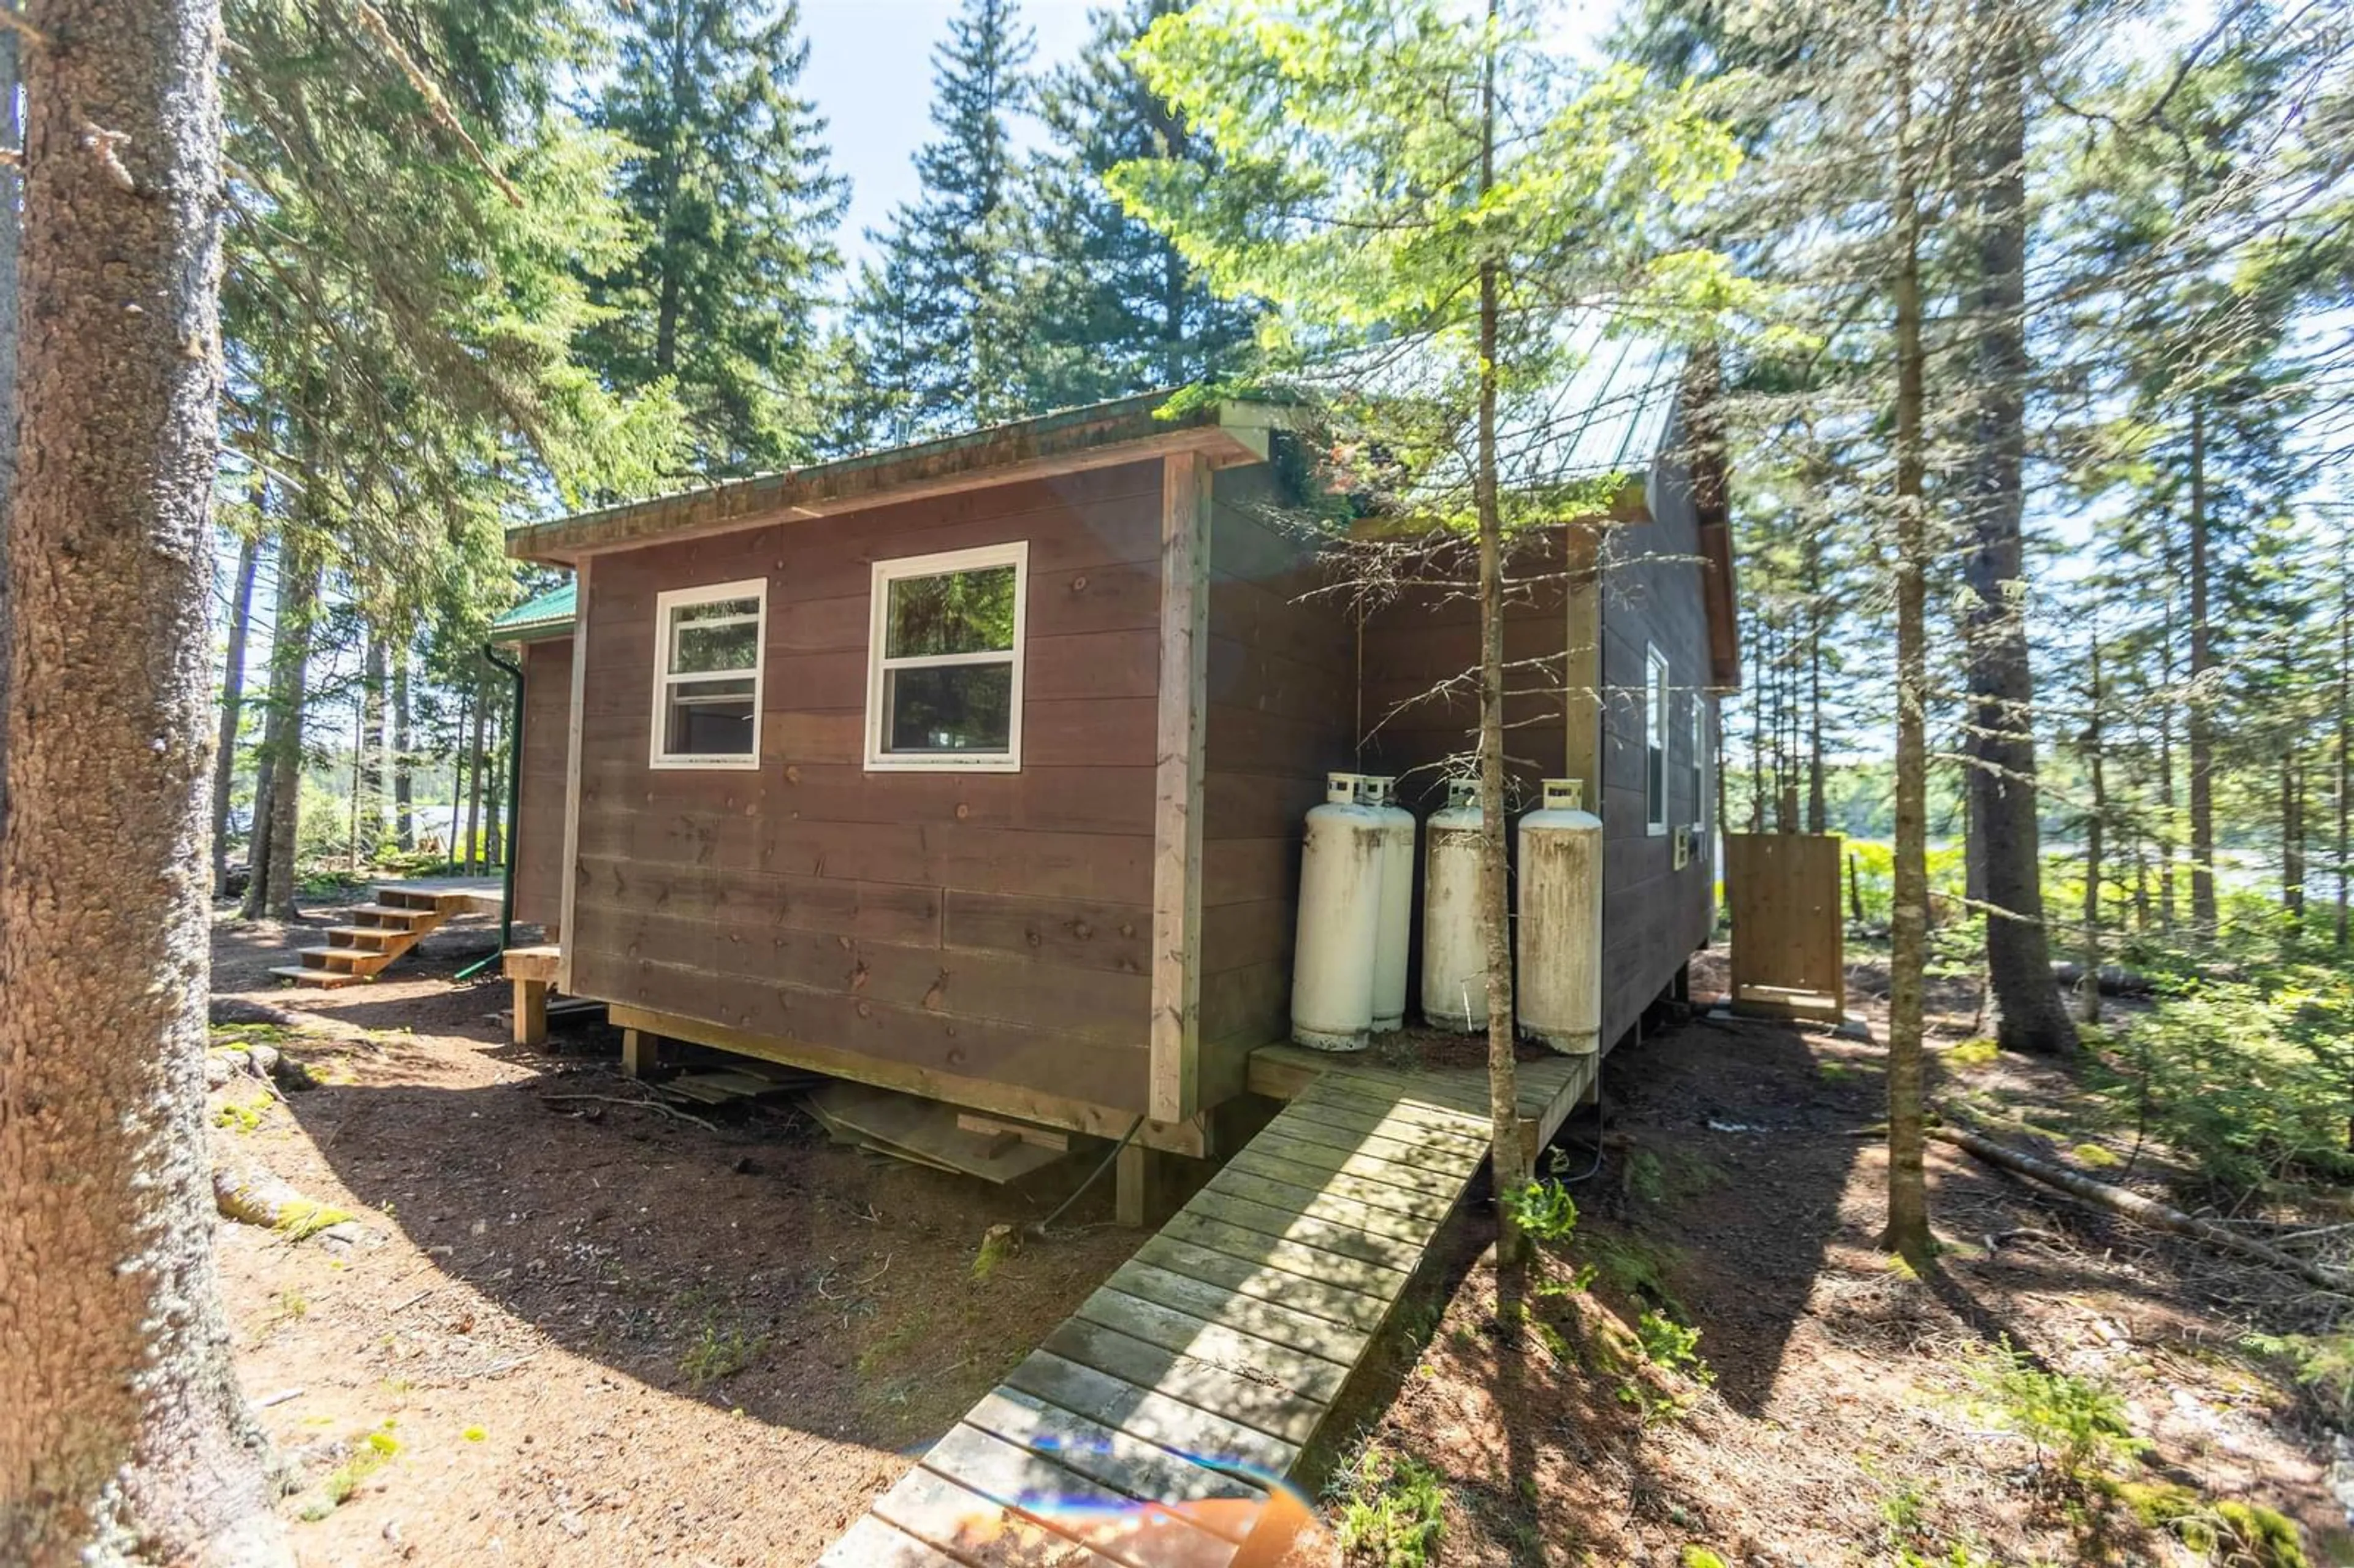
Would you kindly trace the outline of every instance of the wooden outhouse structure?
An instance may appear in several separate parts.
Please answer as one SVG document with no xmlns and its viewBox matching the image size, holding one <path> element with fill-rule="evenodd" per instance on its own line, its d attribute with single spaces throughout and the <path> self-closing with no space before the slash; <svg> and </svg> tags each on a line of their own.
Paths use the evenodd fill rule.
<svg viewBox="0 0 2354 1568">
<path fill-rule="evenodd" d="M 1214 1153 L 1212 1112 L 1244 1094 L 1253 1051 L 1285 1040 L 1301 824 L 1330 768 L 1405 774 L 1410 801 L 1426 803 L 1445 759 L 1469 750 L 1470 700 L 1396 704 L 1478 662 L 1469 606 L 1400 599 L 1363 616 L 1329 593 L 1313 545 L 1281 523 L 1288 408 L 1238 401 L 1168 415 L 1151 396 L 565 518 L 512 533 L 512 556 L 572 570 L 573 583 L 501 622 L 525 661 L 515 916 L 550 928 L 561 991 L 605 1001 L 623 1026 L 790 1064 L 996 1115 L 1194 1154 Z M 1513 702 L 1515 777 L 1584 776 L 1606 823 L 1607 1042 L 1622 1034 L 1708 938 L 1715 691 L 1734 678 L 1732 586 L 1720 492 L 1678 460 L 1678 376 L 1661 361 L 1600 420 L 1596 450 L 1628 480 L 1613 518 L 1559 531 L 1560 576 L 1515 597 L 1507 653 L 1553 673 Z"/>
</svg>

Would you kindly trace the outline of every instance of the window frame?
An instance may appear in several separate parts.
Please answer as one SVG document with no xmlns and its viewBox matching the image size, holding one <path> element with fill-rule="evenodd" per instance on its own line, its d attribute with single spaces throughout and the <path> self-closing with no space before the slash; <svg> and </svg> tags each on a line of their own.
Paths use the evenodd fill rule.
<svg viewBox="0 0 2354 1568">
<path fill-rule="evenodd" d="M 1017 773 L 1023 769 L 1022 754 L 1028 576 L 1028 540 L 1020 539 L 967 549 L 875 561 L 872 567 L 864 769 L 869 772 L 956 772 Z M 890 671 L 999 664 L 1011 665 L 1007 747 L 1004 751 L 910 753 L 890 751 L 885 745 L 889 715 L 885 709 L 885 677 Z M 1014 609 L 1011 650 L 962 654 L 886 656 L 890 585 L 896 582 L 1009 566 L 1014 568 Z"/>
<path fill-rule="evenodd" d="M 649 768 L 655 770 L 754 770 L 759 767 L 767 646 L 766 620 L 769 581 L 766 577 L 660 591 L 656 597 L 652 693 L 652 721 L 649 740 Z M 672 616 L 678 609 L 737 599 L 757 600 L 755 660 L 749 673 L 752 683 L 751 747 L 744 754 L 669 753 L 664 747 L 673 688 L 680 683 L 723 678 L 742 679 L 743 671 L 678 673 L 670 671 L 673 632 Z"/>
<path fill-rule="evenodd" d="M 1669 831 L 1670 771 L 1671 764 L 1670 672 L 1668 659 L 1654 643 L 1646 642 L 1645 720 L 1646 836 L 1665 837 Z M 1659 758 L 1656 776 L 1651 768 L 1649 752 L 1656 747 Z M 1659 783 L 1656 800 L 1650 794 L 1654 776 Z"/>
</svg>

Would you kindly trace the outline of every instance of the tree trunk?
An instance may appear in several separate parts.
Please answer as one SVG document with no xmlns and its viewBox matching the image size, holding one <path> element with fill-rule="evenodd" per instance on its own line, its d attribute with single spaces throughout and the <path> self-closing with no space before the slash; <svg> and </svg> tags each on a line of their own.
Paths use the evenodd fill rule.
<svg viewBox="0 0 2354 1568">
<path fill-rule="evenodd" d="M 2354 939 L 2354 929 L 2349 929 L 2349 875 L 2354 875 L 2354 857 L 2349 857 L 2349 828 L 2354 828 L 2354 800 L 2349 800 L 2349 786 L 2354 786 L 2354 534 L 2341 534 L 2338 566 L 2338 648 L 2335 782 L 2335 910 L 2334 946 L 2343 954 Z"/>
<path fill-rule="evenodd" d="M 16 422 L 25 459 L 10 498 L 10 816 L 0 842 L 0 1185 L 10 1209 L 0 1244 L 0 1383 L 10 1403 L 0 1436 L 0 1561 L 38 1568 L 90 1563 L 289 1563 L 264 1471 L 265 1443 L 238 1389 L 214 1261 L 201 1065 L 209 976 L 206 834 L 211 710 L 212 493 L 220 390 L 218 7 L 203 0 L 121 0 L 106 6 L 53 2 L 30 7 L 30 22 L 51 35 L 27 85 L 24 322 Z"/>
<path fill-rule="evenodd" d="M 1824 597 L 1822 549 L 1819 533 L 1809 528 L 1805 537 L 1808 622 L 1807 656 L 1808 686 L 1807 826 L 1808 833 L 1823 834 L 1828 829 L 1827 787 L 1824 751 L 1823 688 L 1823 641 Z"/>
<path fill-rule="evenodd" d="M 1497 355 L 1500 311 L 1497 263 L 1484 259 L 1479 269 L 1479 378 L 1476 489 L 1479 545 L 1479 599 L 1482 663 L 1479 694 L 1479 795 L 1482 807 L 1480 907 L 1487 971 L 1488 1053 L 1491 1123 L 1491 1168 L 1498 1203 L 1500 1274 L 1513 1276 L 1528 1263 L 1531 1245 L 1515 1222 L 1507 1199 L 1527 1185 L 1532 1175 L 1522 1147 L 1517 1103 L 1514 1009 L 1511 950 L 1505 788 L 1503 546 L 1499 490 Z M 1492 185 L 1496 122 L 1494 44 L 1491 37 L 1482 64 L 1481 196 Z M 1498 0 L 1490 0 L 1490 23 L 1495 20 Z"/>
<path fill-rule="evenodd" d="M 357 852 L 364 863 L 373 864 L 385 835 L 385 750 L 387 660 L 382 636 L 372 626 L 367 629 L 363 681 L 355 799 L 358 812 Z"/>
<path fill-rule="evenodd" d="M 248 910 L 286 920 L 300 918 L 296 904 L 301 789 L 303 778 L 308 666 L 315 622 L 320 571 L 314 550 L 299 533 L 290 532 L 281 545 L 279 589 L 271 646 L 272 716 L 278 737 L 270 743 L 272 758 L 270 831 L 266 847 L 267 876 L 260 903 L 249 893 Z"/>
<path fill-rule="evenodd" d="M 2098 1022 L 2101 1013 L 2099 979 L 2102 962 L 2101 903 L 2104 839 L 2107 805 L 2104 769 L 2102 722 L 2105 696 L 2097 630 L 2090 645 L 2087 689 L 2088 715 L 2082 745 L 2092 801 L 2085 825 L 2085 863 L 2083 916 L 2084 983 L 2082 988 L 2082 1015 L 2087 1022 Z"/>
<path fill-rule="evenodd" d="M 2219 926 L 2213 860 L 2212 783 L 2212 734 L 2205 679 L 2213 662 L 2209 612 L 2211 563 L 2205 473 L 2205 409 L 2194 392 L 2190 411 L 2190 629 L 2189 748 L 2192 921 L 2199 940 L 2212 940 Z"/>
<path fill-rule="evenodd" d="M 461 858 L 462 874 L 472 876 L 479 872 L 480 825 L 482 797 L 482 779 L 487 695 L 478 674 L 472 695 L 472 713 L 468 752 L 468 787 L 464 840 Z"/>
<path fill-rule="evenodd" d="M 16 421 L 14 416 L 20 313 L 19 260 L 21 239 L 21 185 L 15 155 L 23 146 L 18 108 L 20 72 L 19 38 L 11 29 L 0 27 L 0 147 L 13 155 L 0 162 L 0 832 L 5 832 L 8 815 L 7 757 L 9 672 L 6 652 L 11 633 L 11 599 L 6 566 L 10 557 L 8 517 L 16 453 Z"/>
<path fill-rule="evenodd" d="M 216 897 L 227 895 L 228 834 L 242 701 L 244 673 L 253 589 L 258 568 L 259 541 L 250 535 L 241 542 L 232 599 L 222 685 L 219 724 L 212 781 L 212 836 L 211 863 L 213 893 Z"/>
<path fill-rule="evenodd" d="M 2158 917 L 2161 930 L 2170 935 L 2177 924 L 2178 911 L 2174 851 L 2179 832 L 2175 783 L 2174 722 L 2176 705 L 2176 649 L 2175 587 L 2177 573 L 2171 526 L 2161 517 L 2162 624 L 2159 648 L 2165 699 L 2156 705 L 2158 728 L 2159 808 L 2158 829 L 2155 843 L 2158 863 Z"/>
<path fill-rule="evenodd" d="M 393 784 L 396 841 L 400 850 L 407 853 L 416 849 L 411 751 L 412 743 L 409 680 L 409 651 L 405 643 L 396 648 L 392 656 L 392 685 L 390 764 Z"/>
<path fill-rule="evenodd" d="M 2029 642 L 2024 610 L 2023 493 L 2025 388 L 2030 368 L 2025 337 L 2026 162 L 2025 78 L 2032 50 L 2023 8 L 2009 0 L 1980 0 L 1977 13 L 1992 38 L 1979 112 L 1978 269 L 1971 291 L 1979 325 L 1976 347 L 1978 409 L 1971 474 L 1973 544 L 1966 560 L 1968 689 L 1972 720 L 1966 779 L 1972 799 L 1972 848 L 1980 850 L 1988 906 L 1987 956 L 1996 1036 L 2002 1049 L 2049 1054 L 2073 1049 L 2075 1030 L 2054 980 L 2042 895 L 2038 781 Z"/>
<path fill-rule="evenodd" d="M 2281 761 L 2282 882 L 2282 904 L 2293 937 L 2301 934 L 2305 912 L 2306 874 L 2303 768 L 2301 758 L 2293 742 Z"/>
<path fill-rule="evenodd" d="M 1920 1266 L 1932 1251 L 1925 1189 L 1923 1096 L 1923 985 L 1927 938 L 1925 701 L 1927 696 L 1925 574 L 1931 554 L 1924 497 L 1925 383 L 1921 270 L 1922 218 L 1912 146 L 1912 17 L 1908 7 L 1899 7 L 1897 57 L 1894 220 L 1899 251 L 1893 290 L 1897 376 L 1894 504 L 1897 709 L 1894 761 L 1894 820 L 1888 1058 L 1888 1220 L 1880 1245 Z"/>
</svg>

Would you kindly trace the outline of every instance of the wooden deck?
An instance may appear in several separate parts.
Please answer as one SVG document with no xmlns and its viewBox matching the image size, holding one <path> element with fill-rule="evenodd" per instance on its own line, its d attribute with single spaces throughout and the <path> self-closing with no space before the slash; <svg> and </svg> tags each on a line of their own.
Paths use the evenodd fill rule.
<svg viewBox="0 0 2354 1568">
<path fill-rule="evenodd" d="M 1487 1156 L 1487 1086 L 1483 1072 L 1406 1072 L 1279 1046 L 1257 1054 L 1251 1084 L 1290 1103 L 994 1391 L 980 1403 L 819 1560 L 822 1567 L 1225 1568 L 1258 1529 L 1288 1530 L 1302 1514 L 1286 1487 Z M 1591 1091 L 1599 1059 L 1588 1055 L 1523 1065 L 1520 1079 L 1523 1135 L 1542 1144 Z"/>
</svg>

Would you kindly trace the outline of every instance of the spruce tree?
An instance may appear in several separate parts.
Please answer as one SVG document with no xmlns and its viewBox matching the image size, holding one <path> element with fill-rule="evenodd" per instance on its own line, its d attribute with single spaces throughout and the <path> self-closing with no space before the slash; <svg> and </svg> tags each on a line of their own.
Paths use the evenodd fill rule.
<svg viewBox="0 0 2354 1568">
<path fill-rule="evenodd" d="M 618 66 L 589 118 L 627 143 L 618 191 L 642 239 L 617 265 L 592 274 L 591 296 L 604 313 L 581 336 L 583 354 L 612 387 L 635 390 L 669 379 L 684 408 L 691 438 L 686 465 L 698 475 L 730 474 L 778 467 L 808 457 L 818 412 L 811 392 L 819 344 L 817 320 L 840 260 L 834 234 L 848 196 L 846 182 L 832 172 L 823 120 L 798 87 L 808 58 L 797 0 L 772 6 L 733 0 L 640 0 L 610 7 Z"/>
<path fill-rule="evenodd" d="M 1103 177 L 1122 162 L 1139 158 L 1208 162 L 1214 153 L 1142 79 L 1127 53 L 1156 18 L 1183 9 L 1178 0 L 1129 0 L 1092 13 L 1093 33 L 1077 59 L 1054 72 L 1041 90 L 1039 111 L 1052 139 L 1052 148 L 1032 163 L 1027 203 L 1032 287 L 1024 308 L 1027 397 L 1034 408 L 1071 407 L 1208 378 L 1231 366 L 1250 337 L 1251 313 L 1246 306 L 1212 294 L 1169 239 L 1125 211 L 1104 187 Z"/>
<path fill-rule="evenodd" d="M 844 445 L 872 445 L 1004 420 L 1030 410 L 1023 382 L 1019 221 L 1012 120 L 1030 105 L 1031 85 L 1023 70 L 1034 48 L 1012 0 L 966 0 L 936 55 L 932 121 L 939 134 L 915 155 L 922 193 L 895 211 L 886 229 L 875 235 L 882 258 L 866 268 L 854 300 L 854 372 L 895 389 L 890 408 L 865 410 L 875 422 L 862 429 L 854 418 L 839 438 Z"/>
</svg>

